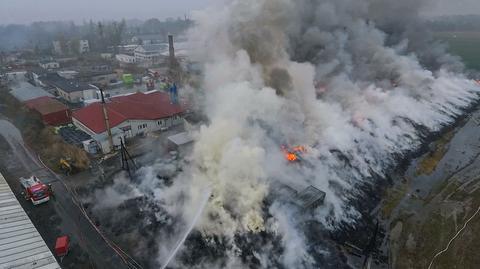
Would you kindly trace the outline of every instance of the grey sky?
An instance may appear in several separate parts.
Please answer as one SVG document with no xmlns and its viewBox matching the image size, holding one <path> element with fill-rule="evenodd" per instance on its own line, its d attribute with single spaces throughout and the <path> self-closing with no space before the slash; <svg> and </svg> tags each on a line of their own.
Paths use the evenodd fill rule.
<svg viewBox="0 0 480 269">
<path fill-rule="evenodd" d="M 29 23 L 35 21 L 62 20 L 73 20 L 78 22 L 91 19 L 97 20 L 108 19 L 117 19 L 121 18 L 132 19 L 136 18 L 141 19 L 156 17 L 157 18 L 178 17 L 197 9 L 207 6 L 210 0 L 0 0 L 0 24 L 17 23 Z"/>
<path fill-rule="evenodd" d="M 126 18 L 127 19 L 137 18 L 142 19 L 154 17 L 162 18 L 182 16 L 192 10 L 198 9 L 206 6 L 212 0 L 0 0 L 0 24 L 17 23 L 29 23 L 33 21 L 62 20 L 73 20 L 78 22 L 91 19 L 97 20 Z M 430 15 L 449 14 L 480 14 L 480 0 L 430 0 L 434 4 L 426 13 Z"/>
</svg>

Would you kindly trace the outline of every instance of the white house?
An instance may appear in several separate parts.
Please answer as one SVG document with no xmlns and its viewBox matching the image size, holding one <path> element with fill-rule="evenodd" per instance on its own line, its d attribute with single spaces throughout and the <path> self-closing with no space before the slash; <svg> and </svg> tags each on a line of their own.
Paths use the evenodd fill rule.
<svg viewBox="0 0 480 269">
<path fill-rule="evenodd" d="M 39 63 L 39 66 L 47 70 L 56 69 L 58 69 L 60 66 L 59 62 L 51 60 L 44 60 Z"/>
<path fill-rule="evenodd" d="M 158 61 L 162 55 L 163 52 L 169 48 L 164 44 L 149 44 L 147 45 L 142 45 L 137 47 L 134 51 L 134 55 L 137 62 L 151 62 L 153 63 Z"/>
<path fill-rule="evenodd" d="M 63 53 L 62 43 L 59 41 L 57 40 L 52 42 L 54 50 L 54 53 L 58 55 L 62 55 Z"/>
<path fill-rule="evenodd" d="M 117 54 L 115 57 L 118 62 L 125 64 L 135 64 L 136 62 L 136 58 L 133 56 L 125 54 Z"/>
<path fill-rule="evenodd" d="M 127 139 L 150 132 L 164 130 L 183 123 L 184 108 L 179 104 L 172 104 L 169 95 L 165 93 L 157 91 L 143 93 L 138 93 L 122 96 L 113 97 L 106 102 L 105 106 L 107 113 L 109 125 L 111 130 L 114 147 L 119 147 L 121 139 Z M 108 153 L 111 151 L 102 103 L 97 102 L 74 112 L 72 118 L 74 124 L 79 128 L 91 136 L 103 153 Z"/>
<path fill-rule="evenodd" d="M 89 42 L 88 40 L 79 40 L 79 53 L 81 54 L 88 53 L 90 51 Z"/>
</svg>

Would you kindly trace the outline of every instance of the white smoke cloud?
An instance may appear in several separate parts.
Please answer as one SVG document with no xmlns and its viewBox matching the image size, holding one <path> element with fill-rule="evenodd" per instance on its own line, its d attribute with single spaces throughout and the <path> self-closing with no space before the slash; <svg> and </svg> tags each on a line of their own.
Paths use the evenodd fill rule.
<svg viewBox="0 0 480 269">
<path fill-rule="evenodd" d="M 158 263 L 163 265 L 178 241 L 201 210 L 204 210 L 195 227 L 207 243 L 222 240 L 227 246 L 222 259 L 200 258 L 201 263 L 177 260 L 169 265 L 180 268 L 240 268 L 249 266 L 244 254 L 252 251 L 259 268 L 318 268 L 317 255 L 329 255 L 327 248 L 310 249 L 302 224 L 304 220 L 314 221 L 326 229 L 335 230 L 343 223 L 355 224 L 361 214 L 351 200 L 362 195 L 361 184 L 375 184 L 376 176 L 386 176 L 398 158 L 418 148 L 426 135 L 452 123 L 477 97 L 480 87 L 457 72 L 460 64 L 424 36 L 418 36 L 412 29 L 419 27 L 416 9 L 420 8 L 424 1 L 407 2 L 366 0 L 233 0 L 219 1 L 218 5 L 195 15 L 196 26 L 188 36 L 196 49 L 193 53 L 194 59 L 204 64 L 203 99 L 202 106 L 208 121 L 196 130 L 193 152 L 183 172 L 176 176 L 171 187 L 157 182 L 158 170 L 176 172 L 178 164 L 159 164 L 141 171 L 143 178 L 136 191 L 153 194 L 154 199 L 177 224 L 174 229 L 159 236 L 160 245 Z M 288 204 L 277 189 L 283 185 L 299 191 L 313 185 L 326 193 L 325 203 L 311 214 Z M 280 242 L 260 242 L 261 250 L 247 250 L 238 243 L 238 237 L 268 233 Z M 307 150 L 299 163 L 290 164 L 283 157 L 281 145 L 304 145 Z M 207 188 L 211 196 L 205 208 L 198 206 Z M 275 249 L 275 243 L 281 243 L 281 250 Z"/>
<path fill-rule="evenodd" d="M 389 9 L 376 1 L 313 1 L 233 0 L 196 14 L 197 27 L 190 33 L 190 39 L 197 47 L 195 59 L 205 63 L 205 113 L 210 121 L 197 132 L 190 174 L 193 186 L 191 193 L 201 186 L 209 185 L 212 189 L 212 197 L 197 228 L 206 235 L 218 235 L 232 238 L 237 234 L 270 230 L 264 211 L 265 199 L 272 194 L 272 186 L 280 183 L 300 189 L 313 184 L 327 193 L 325 205 L 318 209 L 315 219 L 333 230 L 338 222 L 354 222 L 359 213 L 347 202 L 355 195 L 361 195 L 358 184 L 371 180 L 373 173 L 385 176 L 387 167 L 393 163 L 395 154 L 403 154 L 419 146 L 423 135 L 417 127 L 422 126 L 433 132 L 450 123 L 477 97 L 479 87 L 461 75 L 452 71 L 442 54 L 430 70 L 424 65 L 431 62 L 424 51 L 414 51 L 423 41 L 409 39 L 409 29 L 396 25 L 402 16 L 394 11 L 409 11 L 412 7 L 397 5 Z M 312 265 L 306 248 L 301 262 L 291 258 L 289 252 L 304 248 L 303 236 L 294 222 L 288 220 L 288 207 L 270 208 L 280 228 L 276 230 L 282 234 L 285 252 L 282 264 L 289 268 L 297 264 Z M 283 158 L 279 147 L 283 144 L 308 146 L 305 162 L 313 165 L 289 165 Z M 394 14 L 391 18 L 370 16 L 373 11 Z M 335 152 L 339 152 L 349 160 L 350 168 L 346 168 Z M 401 37 L 393 41 L 392 36 Z"/>
</svg>

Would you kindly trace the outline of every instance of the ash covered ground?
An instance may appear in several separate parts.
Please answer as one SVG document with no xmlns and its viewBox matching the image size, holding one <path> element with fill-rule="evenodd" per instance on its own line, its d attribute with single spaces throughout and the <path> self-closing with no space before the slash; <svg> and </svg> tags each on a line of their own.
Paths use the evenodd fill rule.
<svg viewBox="0 0 480 269">
<path fill-rule="evenodd" d="M 380 267 L 386 258 L 381 252 L 369 253 L 375 246 L 374 234 L 381 236 L 382 228 L 376 229 L 376 211 L 384 187 L 396 180 L 393 171 L 413 156 L 432 137 L 453 124 L 478 100 L 479 85 L 465 76 L 462 63 L 455 57 L 447 54 L 442 44 L 437 44 L 422 26 L 419 14 L 428 1 L 326 0 L 322 1 L 294 0 L 220 1 L 213 7 L 195 14 L 196 25 L 188 35 L 193 48 L 192 59 L 204 65 L 202 88 L 194 91 L 196 109 L 206 120 L 190 128 L 195 140 L 192 149 L 183 157 L 176 158 L 160 153 L 136 172 L 133 180 L 122 174 L 114 175 L 108 187 L 103 185 L 86 198 L 90 210 L 100 223 L 133 249 L 136 257 L 152 267 L 191 268 L 345 268 L 362 266 L 343 253 L 342 245 L 354 245 L 359 257 L 373 255 Z M 286 200 L 278 190 L 282 185 L 298 191 L 312 185 L 326 193 L 324 204 L 312 210 L 304 210 Z M 305 147 L 301 160 L 292 164 L 284 158 L 284 145 Z"/>
</svg>

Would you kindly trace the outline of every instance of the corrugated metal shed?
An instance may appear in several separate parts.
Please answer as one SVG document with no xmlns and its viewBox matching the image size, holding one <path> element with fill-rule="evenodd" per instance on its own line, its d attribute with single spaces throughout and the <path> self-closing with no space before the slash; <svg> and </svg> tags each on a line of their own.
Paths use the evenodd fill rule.
<svg viewBox="0 0 480 269">
<path fill-rule="evenodd" d="M 53 97 L 53 95 L 52 95 L 41 88 L 37 87 L 36 87 L 25 81 L 20 81 L 16 84 L 12 86 L 12 90 L 10 92 L 15 98 L 21 102 L 23 102 L 40 97 L 45 96 Z"/>
<path fill-rule="evenodd" d="M 17 268 L 28 269 L 54 269 L 61 268 L 57 262 L 53 255 L 16 198 L 2 175 L 0 173 L 0 268 L 11 269 Z"/>
</svg>

